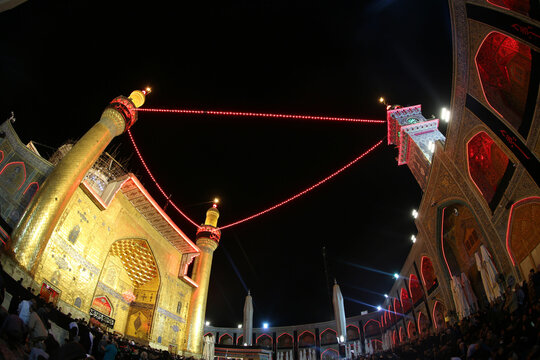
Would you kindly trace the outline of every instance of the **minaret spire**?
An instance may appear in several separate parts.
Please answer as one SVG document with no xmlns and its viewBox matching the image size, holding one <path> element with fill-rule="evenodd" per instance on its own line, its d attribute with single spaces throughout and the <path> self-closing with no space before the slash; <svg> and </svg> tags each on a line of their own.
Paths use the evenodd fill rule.
<svg viewBox="0 0 540 360">
<path fill-rule="evenodd" d="M 218 199 L 215 199 L 212 207 L 207 210 L 205 222 L 197 231 L 196 242 L 201 251 L 200 255 L 195 260 L 192 279 L 199 285 L 192 294 L 187 324 L 188 337 L 187 339 L 186 352 L 198 358 L 202 355 L 203 345 L 203 335 L 208 291 L 212 262 L 214 252 L 218 246 L 221 234 L 217 226 L 218 219 L 220 214 L 217 208 Z"/>
<path fill-rule="evenodd" d="M 20 265 L 33 274 L 51 235 L 67 205 L 86 174 L 109 144 L 113 138 L 128 130 L 137 121 L 137 113 L 136 109 L 144 104 L 147 90 L 137 91 L 132 92 L 129 98 L 122 96 L 117 97 L 106 107 L 100 119 L 73 147 L 54 168 L 32 200 L 11 237 L 10 247 Z"/>
</svg>

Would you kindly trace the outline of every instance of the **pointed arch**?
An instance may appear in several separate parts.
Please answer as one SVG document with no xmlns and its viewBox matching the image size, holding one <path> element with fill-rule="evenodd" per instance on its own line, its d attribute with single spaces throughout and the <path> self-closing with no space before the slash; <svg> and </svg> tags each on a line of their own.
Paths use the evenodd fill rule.
<svg viewBox="0 0 540 360">
<path fill-rule="evenodd" d="M 272 347 L 273 341 L 272 337 L 269 335 L 265 333 L 263 333 L 256 338 L 256 344 L 259 346 L 268 347 Z"/>
<path fill-rule="evenodd" d="M 305 346 L 313 346 L 316 344 L 315 337 L 314 333 L 308 330 L 304 330 L 298 337 L 298 343 L 300 347 Z"/>
<path fill-rule="evenodd" d="M 400 297 L 403 313 L 407 313 L 411 310 L 412 306 L 412 302 L 406 289 L 402 287 L 400 291 Z"/>
<path fill-rule="evenodd" d="M 487 34 L 478 48 L 474 59 L 484 98 L 492 110 L 511 124 L 516 130 L 520 130 L 526 105 L 531 72 L 532 60 L 531 47 L 511 37 L 496 31 Z"/>
<path fill-rule="evenodd" d="M 21 200 L 21 205 L 25 208 L 27 207 L 39 189 L 39 184 L 36 182 L 31 182 L 26 188 L 23 193 Z"/>
<path fill-rule="evenodd" d="M 540 214 L 540 197 L 536 196 L 532 196 L 520 200 L 512 204 L 509 213 L 506 236 L 506 246 L 507 252 L 514 266 L 519 266 L 522 262 L 538 245 L 538 226 Z M 528 269 L 521 269 L 526 278 Z M 539 264 L 535 264 L 533 259 L 532 264 L 538 266 Z"/>
<path fill-rule="evenodd" d="M 237 337 L 237 345 L 241 345 L 244 343 L 240 340 L 243 340 L 243 335 L 239 335 L 241 336 Z"/>
<path fill-rule="evenodd" d="M 16 161 L 6 164 L 0 171 L 0 183 L 2 183 L 8 192 L 14 193 L 15 191 L 19 191 L 25 182 L 26 180 L 26 168 L 24 162 L 20 161 Z"/>
<path fill-rule="evenodd" d="M 411 320 L 412 321 L 408 321 L 407 326 L 407 332 L 409 339 L 414 339 L 416 336 L 416 327 L 413 321 Z"/>
<path fill-rule="evenodd" d="M 320 337 L 321 345 L 325 345 L 337 343 L 337 332 L 331 328 L 327 328 L 321 332 Z"/>
<path fill-rule="evenodd" d="M 220 344 L 228 345 L 232 345 L 233 343 L 233 338 L 230 334 L 226 333 L 220 335 L 218 342 Z"/>
<path fill-rule="evenodd" d="M 409 279 L 409 292 L 411 295 L 412 299 L 412 303 L 415 305 L 421 300 L 422 296 L 422 291 L 419 280 L 418 279 L 416 275 L 412 274 L 410 274 Z"/>
<path fill-rule="evenodd" d="M 437 277 L 431 260 L 428 256 L 422 256 L 421 261 L 421 272 L 422 280 L 427 292 L 429 293 L 437 287 L 438 283 Z"/>
<path fill-rule="evenodd" d="M 336 355 L 331 356 L 334 357 L 336 357 L 337 354 L 338 359 L 339 357 L 339 353 L 335 349 L 329 348 L 325 350 L 321 353 L 321 359 L 325 358 L 324 357 L 324 353 L 325 354 L 328 352 L 332 352 Z"/>
<path fill-rule="evenodd" d="M 349 340 L 353 340 L 360 339 L 360 331 L 359 327 L 353 324 L 349 324 L 346 328 L 347 339 Z"/>
<path fill-rule="evenodd" d="M 381 331 L 381 324 L 378 320 L 370 319 L 364 324 L 363 328 L 365 337 L 374 336 L 380 335 Z"/>
<path fill-rule="evenodd" d="M 436 300 L 433 306 L 432 315 L 432 319 L 436 330 L 440 330 L 445 328 L 445 306 L 440 301 Z"/>
<path fill-rule="evenodd" d="M 400 325 L 399 332 L 399 339 L 400 343 L 402 343 L 406 341 L 406 334 L 403 327 L 401 326 Z"/>
<path fill-rule="evenodd" d="M 292 348 L 294 345 L 294 340 L 292 335 L 286 332 L 284 332 L 278 336 L 276 341 L 277 345 L 277 348 Z"/>
</svg>

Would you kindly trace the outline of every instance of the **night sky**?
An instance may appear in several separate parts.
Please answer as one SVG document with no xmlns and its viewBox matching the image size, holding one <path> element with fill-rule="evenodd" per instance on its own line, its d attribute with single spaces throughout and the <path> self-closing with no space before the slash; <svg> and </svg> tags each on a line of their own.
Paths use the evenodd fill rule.
<svg viewBox="0 0 540 360">
<path fill-rule="evenodd" d="M 33 140 L 53 148 L 82 136 L 97 120 L 110 99 L 148 85 L 154 88 L 145 107 L 264 112 L 385 119 L 385 109 L 376 101 L 382 94 L 392 103 L 407 105 L 423 104 L 423 115 L 437 114 L 450 103 L 452 66 L 450 21 L 447 1 L 395 0 L 354 1 L 276 0 L 168 2 L 106 1 L 57 1 L 31 0 L 16 8 L 0 14 L 0 120 L 5 121 L 14 110 L 17 120 L 14 127 L 24 143 Z M 396 166 L 397 150 L 385 145 L 313 192 L 263 216 L 224 231 L 214 259 L 206 318 L 215 326 L 235 326 L 242 321 L 243 300 L 249 288 L 253 296 L 255 328 L 267 321 L 271 326 L 301 324 L 332 319 L 330 290 L 335 277 L 341 287 L 348 317 L 381 303 L 393 280 L 390 276 L 364 269 L 368 267 L 390 273 L 399 271 L 411 246 L 410 235 L 417 233 L 410 212 L 420 204 L 422 192 L 406 166 Z M 143 113 L 131 130 L 158 181 L 189 216 L 201 223 L 214 196 L 221 198 L 219 224 L 225 225 L 277 203 L 310 186 L 349 162 L 385 136 L 386 125 L 297 120 L 174 115 Z M 161 205 L 166 204 L 138 161 L 125 134 L 110 144 Z M 195 228 L 169 207 L 167 212 L 191 239 L 195 240 Z M 40 146 L 43 155 L 51 152 L 46 146 Z M 326 246 L 326 274 L 322 253 Z"/>
</svg>

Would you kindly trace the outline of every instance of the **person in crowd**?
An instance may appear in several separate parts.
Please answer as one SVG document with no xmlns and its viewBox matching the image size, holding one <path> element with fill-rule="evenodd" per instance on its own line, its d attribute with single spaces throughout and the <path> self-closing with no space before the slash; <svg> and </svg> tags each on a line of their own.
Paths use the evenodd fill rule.
<svg viewBox="0 0 540 360">
<path fill-rule="evenodd" d="M 112 338 L 108 339 L 107 344 L 103 349 L 104 351 L 104 355 L 103 360 L 114 360 L 118 351 L 117 345 L 114 339 L 115 338 Z"/>
</svg>

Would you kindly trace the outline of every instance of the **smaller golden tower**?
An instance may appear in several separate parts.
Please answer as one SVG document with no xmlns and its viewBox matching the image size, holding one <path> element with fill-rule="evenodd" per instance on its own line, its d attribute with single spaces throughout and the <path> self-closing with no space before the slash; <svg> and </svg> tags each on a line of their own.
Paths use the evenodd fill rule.
<svg viewBox="0 0 540 360">
<path fill-rule="evenodd" d="M 202 356 L 203 336 L 207 299 L 213 254 L 218 246 L 221 234 L 217 226 L 219 215 L 216 201 L 211 208 L 207 211 L 205 223 L 199 227 L 196 236 L 196 243 L 202 253 L 195 259 L 192 278 L 198 285 L 192 294 L 187 324 L 187 339 L 186 352 L 193 356 L 198 357 Z"/>
</svg>

